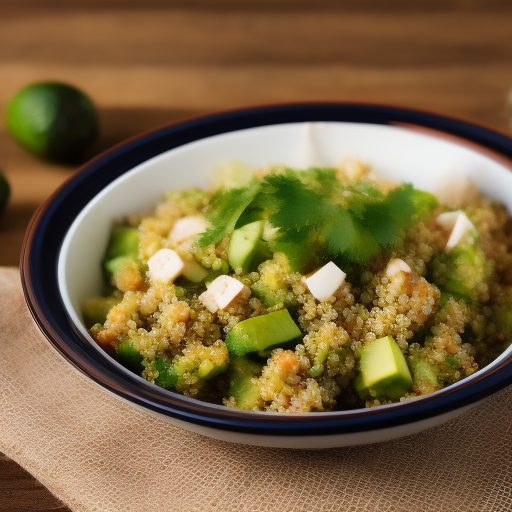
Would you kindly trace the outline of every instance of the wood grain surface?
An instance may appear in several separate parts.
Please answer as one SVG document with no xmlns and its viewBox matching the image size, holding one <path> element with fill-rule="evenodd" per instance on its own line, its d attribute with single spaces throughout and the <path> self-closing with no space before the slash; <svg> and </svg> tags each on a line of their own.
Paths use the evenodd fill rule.
<svg viewBox="0 0 512 512">
<path fill-rule="evenodd" d="M 315 0 L 145 0 L 46 0 L 2 0 L 0 8 L 0 113 L 3 119 L 8 100 L 20 87 L 37 80 L 58 80 L 72 83 L 86 92 L 98 107 L 102 133 L 90 156 L 144 130 L 216 110 L 266 103 L 320 100 L 361 101 L 398 104 L 432 110 L 477 122 L 510 133 L 510 107 L 512 84 L 512 3 L 508 0 L 435 0 L 427 1 L 393 0 Z M 24 152 L 6 133 L 3 121 L 0 126 L 0 168 L 12 186 L 11 200 L 0 220 L 0 265 L 18 265 L 24 232 L 35 210 L 75 169 L 44 162 Z M 62 511 L 69 510 L 12 460 L 0 454 L 0 511 Z"/>
</svg>

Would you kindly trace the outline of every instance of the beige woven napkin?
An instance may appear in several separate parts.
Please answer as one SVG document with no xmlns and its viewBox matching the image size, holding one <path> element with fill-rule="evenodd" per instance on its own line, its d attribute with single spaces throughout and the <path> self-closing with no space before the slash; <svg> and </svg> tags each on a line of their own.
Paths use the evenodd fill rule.
<svg viewBox="0 0 512 512">
<path fill-rule="evenodd" d="M 150 416 L 104 391 L 63 360 L 49 345 L 32 320 L 25 306 L 17 269 L 0 269 L 0 450 L 23 466 L 72 509 L 78 511 L 237 511 L 480 511 L 512 511 L 512 388 L 503 391 L 456 419 L 418 435 L 382 444 L 320 451 L 295 451 L 242 446 L 214 440 L 179 429 L 162 420 Z"/>
</svg>

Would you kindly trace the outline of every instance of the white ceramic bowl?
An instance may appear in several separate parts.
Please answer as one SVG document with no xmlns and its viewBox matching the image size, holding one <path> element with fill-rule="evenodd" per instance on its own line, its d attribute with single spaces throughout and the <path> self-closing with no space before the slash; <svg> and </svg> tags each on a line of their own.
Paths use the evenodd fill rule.
<svg viewBox="0 0 512 512">
<path fill-rule="evenodd" d="M 320 448 L 377 442 L 413 433 L 455 416 L 487 396 L 512 382 L 512 351 L 511 347 L 490 365 L 465 380 L 432 394 L 402 403 L 361 410 L 287 415 L 238 411 L 198 401 L 157 387 L 123 368 L 94 342 L 83 325 L 80 304 L 88 297 L 100 294 L 103 280 L 101 262 L 113 222 L 130 214 L 149 212 L 161 200 L 165 191 L 193 185 L 205 188 L 213 168 L 221 162 L 234 159 L 256 166 L 267 164 L 285 164 L 291 166 L 334 165 L 347 156 L 370 163 L 376 171 L 396 181 L 407 181 L 424 190 L 437 191 L 441 184 L 469 177 L 485 194 L 502 202 L 512 211 L 512 140 L 495 132 L 461 121 L 418 111 L 381 106 L 349 104 L 299 104 L 248 109 L 217 114 L 162 128 L 131 140 L 98 157 L 78 171 L 37 213 L 27 233 L 22 262 L 22 275 L 27 301 L 37 322 L 54 346 L 73 364 L 106 389 L 185 428 L 230 441 L 267 446 L 302 448 Z"/>
</svg>

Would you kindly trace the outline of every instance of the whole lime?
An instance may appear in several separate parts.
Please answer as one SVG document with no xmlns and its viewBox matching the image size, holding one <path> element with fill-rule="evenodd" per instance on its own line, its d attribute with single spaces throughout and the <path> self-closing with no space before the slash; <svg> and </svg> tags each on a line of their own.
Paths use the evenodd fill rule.
<svg viewBox="0 0 512 512">
<path fill-rule="evenodd" d="M 6 120 L 8 131 L 15 140 L 26 149 L 43 158 L 61 162 L 77 160 L 93 144 L 98 132 L 98 120 L 95 108 L 90 99 L 81 91 L 70 85 L 57 82 L 39 82 L 28 85 L 17 92 L 10 101 L 7 107 Z"/>
<path fill-rule="evenodd" d="M 8 201 L 10 194 L 10 187 L 8 182 L 0 170 L 0 214 L 1 214 L 5 207 Z"/>
</svg>

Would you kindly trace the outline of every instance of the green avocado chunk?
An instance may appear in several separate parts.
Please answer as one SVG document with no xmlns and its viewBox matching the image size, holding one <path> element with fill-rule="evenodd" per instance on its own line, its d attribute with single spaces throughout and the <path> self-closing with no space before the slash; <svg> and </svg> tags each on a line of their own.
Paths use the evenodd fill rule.
<svg viewBox="0 0 512 512">
<path fill-rule="evenodd" d="M 261 239 L 263 234 L 264 222 L 260 220 L 245 225 L 240 228 L 234 230 L 231 236 L 228 252 L 228 258 L 229 264 L 233 269 L 242 268 L 243 272 L 247 272 L 255 270 L 259 264 L 267 259 L 271 256 L 267 243 Z"/>
<path fill-rule="evenodd" d="M 120 344 L 116 349 L 117 360 L 125 367 L 135 373 L 140 374 L 142 373 L 143 369 L 142 363 L 143 357 L 135 347 L 131 346 L 129 342 L 125 341 Z"/>
<path fill-rule="evenodd" d="M 274 252 L 281 252 L 286 256 L 291 272 L 303 272 L 314 257 L 314 251 L 312 245 L 308 239 L 297 242 L 285 242 L 277 240 L 272 248 Z"/>
<path fill-rule="evenodd" d="M 237 408 L 243 410 L 252 410 L 258 403 L 260 396 L 259 387 L 252 382 L 253 378 L 258 377 L 261 373 L 263 366 L 262 364 L 251 360 L 246 356 L 235 356 L 230 359 L 229 368 L 229 382 L 230 386 L 228 392 L 228 396 L 232 396 L 235 399 Z"/>
<path fill-rule="evenodd" d="M 104 324 L 109 311 L 117 304 L 119 303 L 119 299 L 111 296 L 109 297 L 93 297 L 86 300 L 82 306 L 82 311 L 84 322 L 87 328 L 91 328 L 94 324 Z"/>
<path fill-rule="evenodd" d="M 111 235 L 104 258 L 104 266 L 107 272 L 111 274 L 117 271 L 127 257 L 138 261 L 138 246 L 139 242 L 138 235 L 138 229 L 133 227 L 125 226 L 114 227 Z"/>
<path fill-rule="evenodd" d="M 441 292 L 470 303 L 478 300 L 478 286 L 487 279 L 490 271 L 489 265 L 482 250 L 476 245 L 470 246 L 457 246 L 447 252 L 443 252 L 435 258 L 431 264 L 432 274 L 432 281 L 440 288 Z"/>
<path fill-rule="evenodd" d="M 279 345 L 285 343 L 301 336 L 301 331 L 291 317 L 287 309 L 283 309 L 268 314 L 250 318 L 239 323 L 234 326 L 227 336 L 225 342 L 230 354 L 241 355 L 252 352 L 263 351 L 269 347 Z"/>
<path fill-rule="evenodd" d="M 363 347 L 359 364 L 360 373 L 356 379 L 354 384 L 356 389 L 362 398 L 372 395 L 380 396 L 385 395 L 394 399 L 398 398 L 405 394 L 412 384 L 412 378 L 404 356 L 395 340 L 390 335 L 373 341 Z"/>
</svg>

